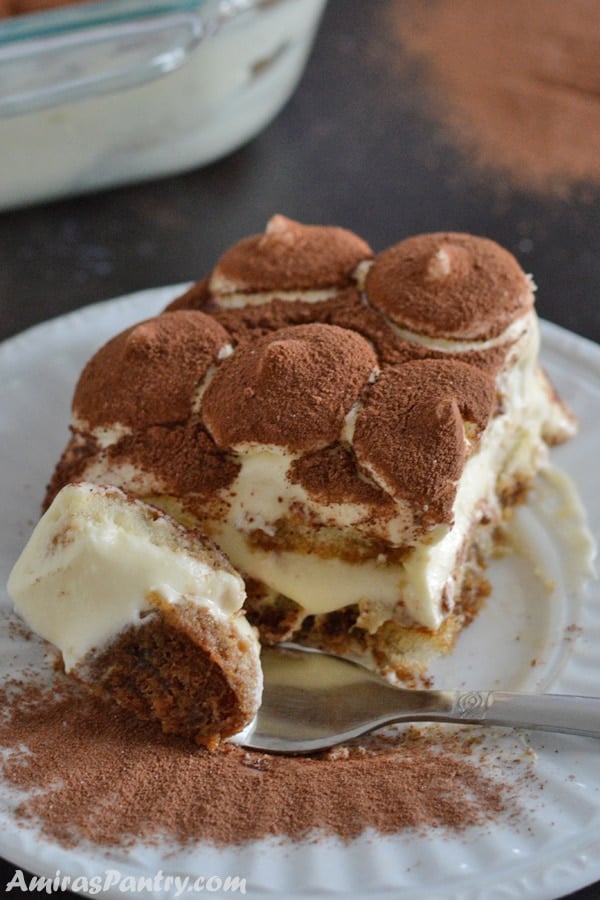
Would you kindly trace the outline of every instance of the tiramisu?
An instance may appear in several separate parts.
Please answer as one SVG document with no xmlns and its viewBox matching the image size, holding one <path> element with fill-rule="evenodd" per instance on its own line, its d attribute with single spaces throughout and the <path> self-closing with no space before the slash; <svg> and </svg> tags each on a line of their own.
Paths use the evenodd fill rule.
<svg viewBox="0 0 600 900">
<path fill-rule="evenodd" d="M 117 488 L 81 483 L 64 486 L 45 513 L 10 576 L 8 587 L 17 611 L 34 631 L 60 650 L 62 667 L 94 692 L 114 700 L 144 720 L 158 720 L 164 731 L 183 735 L 210 746 L 241 731 L 253 720 L 261 700 L 262 686 L 258 638 L 242 611 L 245 593 L 243 582 L 220 552 L 201 535 L 182 526 L 161 511 L 128 496 Z"/>
<path fill-rule="evenodd" d="M 47 502 L 69 481 L 82 480 L 116 485 L 208 533 L 246 580 L 246 613 L 268 643 L 290 638 L 366 659 L 382 673 L 411 682 L 423 672 L 431 652 L 448 651 L 461 627 L 471 620 L 487 590 L 482 573 L 500 523 L 526 492 L 546 458 L 548 445 L 564 440 L 574 432 L 574 420 L 552 389 L 538 362 L 539 336 L 532 283 L 509 253 L 490 240 L 453 232 L 414 236 L 376 255 L 360 237 L 340 227 L 306 226 L 275 215 L 262 234 L 242 240 L 223 255 L 212 272 L 159 315 L 123 332 L 96 353 L 84 370 L 74 395 L 72 437 L 51 481 Z"/>
</svg>

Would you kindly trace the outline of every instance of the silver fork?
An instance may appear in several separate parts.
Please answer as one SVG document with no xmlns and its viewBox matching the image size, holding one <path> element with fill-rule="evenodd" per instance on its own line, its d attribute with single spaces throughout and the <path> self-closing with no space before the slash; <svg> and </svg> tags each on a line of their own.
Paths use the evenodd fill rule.
<svg viewBox="0 0 600 900">
<path fill-rule="evenodd" d="M 410 690 L 396 687 L 356 663 L 329 654 L 292 645 L 284 645 L 279 648 L 264 648 L 262 658 L 265 685 L 262 704 L 252 729 L 239 741 L 247 748 L 282 754 L 301 754 L 322 750 L 372 731 L 388 724 L 402 722 L 438 722 L 516 727 L 600 738 L 600 697 L 471 690 Z"/>
</svg>

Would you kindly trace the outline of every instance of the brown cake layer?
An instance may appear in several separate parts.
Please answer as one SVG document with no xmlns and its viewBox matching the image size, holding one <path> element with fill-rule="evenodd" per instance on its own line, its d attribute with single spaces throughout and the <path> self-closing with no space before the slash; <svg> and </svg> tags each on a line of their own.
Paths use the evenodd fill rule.
<svg viewBox="0 0 600 900">
<path fill-rule="evenodd" d="M 100 696 L 107 696 L 143 720 L 158 722 L 164 733 L 178 734 L 210 747 L 242 730 L 255 716 L 257 704 L 257 683 L 260 679 L 259 661 L 254 650 L 231 625 L 215 620 L 209 611 L 191 603 L 174 605 L 167 603 L 159 594 L 149 599 L 153 609 L 139 626 L 128 628 L 106 647 L 87 656 L 73 671 L 75 677 Z"/>
<path fill-rule="evenodd" d="M 189 527 L 114 486 L 81 482 L 66 485 L 40 520 L 10 576 L 8 587 L 18 612 L 31 629 L 57 648 L 65 670 L 100 696 L 106 696 L 144 720 L 158 722 L 165 733 L 180 734 L 210 747 L 248 726 L 256 715 L 262 691 L 260 648 L 255 630 L 248 624 L 243 607 L 246 593 L 243 581 L 220 550 L 199 529 Z"/>
<path fill-rule="evenodd" d="M 285 634 L 329 636 L 346 622 L 348 641 L 366 645 L 382 670 L 385 656 L 399 672 L 403 665 L 391 645 L 450 643 L 486 589 L 482 561 L 489 555 L 494 528 L 534 478 L 546 443 L 558 443 L 574 432 L 574 421 L 537 365 L 537 322 L 533 306 L 533 285 L 511 254 L 486 238 L 448 232 L 416 236 L 375 254 L 360 237 L 337 227 L 303 225 L 275 215 L 263 234 L 243 239 L 223 254 L 212 272 L 172 302 L 162 314 L 128 330 L 100 349 L 85 369 L 74 396 L 72 436 L 49 486 L 47 502 L 66 481 L 77 478 L 120 484 L 184 520 L 200 524 L 231 557 L 250 585 L 248 608 L 267 641 Z M 469 522 L 460 521 L 465 545 L 454 550 L 457 562 L 436 601 L 445 621 L 418 609 L 420 600 L 401 593 L 392 605 L 388 595 L 421 547 L 424 556 L 455 526 L 457 496 L 465 470 L 492 433 L 500 444 L 497 481 L 471 506 Z M 304 560 L 318 561 L 335 589 L 338 576 L 372 565 L 372 588 L 344 605 L 320 613 L 304 608 L 291 589 L 302 583 Z M 534 391 L 539 421 L 523 415 L 517 395 L 521 381 Z M 295 583 L 287 581 L 287 566 L 298 567 Z M 379 579 L 387 581 L 385 600 L 378 595 Z M 290 596 L 277 583 L 290 583 Z"/>
</svg>

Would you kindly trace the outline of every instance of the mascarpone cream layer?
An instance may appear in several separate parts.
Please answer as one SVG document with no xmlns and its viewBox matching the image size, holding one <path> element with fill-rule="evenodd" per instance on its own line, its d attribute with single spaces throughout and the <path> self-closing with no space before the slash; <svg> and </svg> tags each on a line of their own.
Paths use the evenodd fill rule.
<svg viewBox="0 0 600 900">
<path fill-rule="evenodd" d="M 291 459 L 271 451 L 252 452 L 241 458 L 242 468 L 231 490 L 230 513 L 226 523 L 211 523 L 211 534 L 237 568 L 297 602 L 309 614 L 327 613 L 351 604 L 358 604 L 361 611 L 360 625 L 374 632 L 387 618 L 408 618 L 429 629 L 438 629 L 453 604 L 456 575 L 472 530 L 482 516 L 500 512 L 498 494 L 516 478 L 531 479 L 548 453 L 542 434 L 562 427 L 562 412 L 550 397 L 547 381 L 537 365 L 539 334 L 537 320 L 532 316 L 514 349 L 516 360 L 498 377 L 505 410 L 491 421 L 478 446 L 466 462 L 454 502 L 452 527 L 440 526 L 414 542 L 414 548 L 401 563 L 388 563 L 384 555 L 357 563 L 298 552 L 263 550 L 249 540 L 254 530 L 268 531 L 297 501 L 303 502 L 323 521 L 339 527 L 358 526 L 366 512 L 357 505 L 347 504 L 321 508 L 285 479 L 285 471 Z M 401 546 L 412 533 L 412 514 L 407 505 L 393 521 L 379 524 L 392 545 Z M 371 520 L 369 527 L 371 535 L 379 530 Z"/>
<path fill-rule="evenodd" d="M 286 301 L 300 301 L 308 303 L 318 303 L 335 297 L 338 292 L 336 288 L 326 288 L 314 290 L 284 290 L 276 291 L 244 292 L 237 290 L 232 285 L 229 293 L 220 286 L 214 294 L 215 305 L 224 309 L 237 309 L 246 307 L 263 305 L 276 299 Z"/>
<path fill-rule="evenodd" d="M 228 557 L 235 568 L 297 602 L 308 614 L 325 614 L 354 603 L 360 607 L 360 625 L 373 632 L 386 620 L 398 617 L 436 631 L 453 606 L 457 575 L 473 529 L 484 515 L 500 516 L 498 493 L 510 489 L 515 478 L 531 480 L 548 453 L 543 437 L 562 436 L 571 426 L 560 404 L 554 400 L 546 377 L 538 366 L 539 330 L 537 318 L 533 312 L 515 322 L 495 344 L 506 342 L 512 345 L 503 371 L 497 377 L 498 392 L 502 399 L 503 411 L 491 420 L 477 447 L 472 448 L 456 490 L 452 527 L 441 525 L 423 535 L 417 524 L 419 513 L 407 502 L 398 501 L 393 515 L 359 503 L 323 503 L 287 478 L 288 468 L 297 457 L 277 447 L 247 446 L 236 456 L 242 466 L 234 483 L 222 494 L 229 512 L 217 520 L 199 515 L 200 521 Z M 351 536 L 384 541 L 392 548 L 413 547 L 400 563 L 389 561 L 384 553 L 355 563 L 341 558 L 291 550 L 262 549 L 254 539 L 258 531 L 274 538 L 278 522 L 299 521 L 308 525 L 339 530 L 341 542 Z M 131 465 L 109 465 L 102 452 L 89 463 L 84 476 L 91 481 L 113 483 L 158 502 L 176 516 L 187 517 L 185 498 L 159 497 L 163 489 L 150 473 L 141 472 Z M 352 408 L 342 438 L 350 443 L 357 408 Z M 448 352 L 467 349 L 461 342 L 446 342 Z M 464 441 L 470 448 L 467 430 Z"/>
<path fill-rule="evenodd" d="M 76 666 L 89 651 L 100 648 L 129 626 L 138 625 L 153 608 L 149 598 L 157 594 L 168 603 L 176 604 L 184 600 L 208 608 L 215 619 L 233 619 L 245 638 L 256 643 L 253 630 L 244 617 L 239 615 L 246 594 L 240 577 L 174 546 L 174 523 L 161 515 L 149 523 L 137 503 L 108 497 L 104 489 L 88 484 L 71 484 L 62 489 L 37 525 L 10 576 L 8 588 L 16 610 L 33 630 L 61 650 L 67 672 Z"/>
</svg>

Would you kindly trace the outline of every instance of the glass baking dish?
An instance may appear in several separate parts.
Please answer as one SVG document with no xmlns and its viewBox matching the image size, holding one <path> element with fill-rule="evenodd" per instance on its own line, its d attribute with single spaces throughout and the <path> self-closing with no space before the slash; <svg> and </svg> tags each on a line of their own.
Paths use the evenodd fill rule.
<svg viewBox="0 0 600 900">
<path fill-rule="evenodd" d="M 184 171 L 212 162 L 250 140 L 272 119 L 289 98 L 302 74 L 326 0 L 101 0 L 0 20 L 0 210 Z"/>
</svg>

